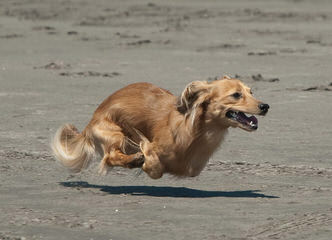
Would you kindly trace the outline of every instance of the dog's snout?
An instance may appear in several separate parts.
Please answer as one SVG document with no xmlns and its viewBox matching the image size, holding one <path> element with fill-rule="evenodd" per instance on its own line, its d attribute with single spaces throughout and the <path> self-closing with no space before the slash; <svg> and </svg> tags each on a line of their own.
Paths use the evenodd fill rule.
<svg viewBox="0 0 332 240">
<path fill-rule="evenodd" d="M 266 114 L 268 111 L 270 107 L 268 104 L 262 103 L 260 104 L 258 105 L 260 106 L 258 106 L 261 111 L 261 114 Z"/>
</svg>

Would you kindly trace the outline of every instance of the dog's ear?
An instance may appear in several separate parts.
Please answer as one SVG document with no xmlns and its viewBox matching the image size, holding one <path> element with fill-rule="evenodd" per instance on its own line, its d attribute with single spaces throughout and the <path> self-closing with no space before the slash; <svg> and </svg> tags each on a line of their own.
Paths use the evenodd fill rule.
<svg viewBox="0 0 332 240">
<path fill-rule="evenodd" d="M 177 106 L 179 112 L 184 113 L 188 112 L 192 107 L 197 99 L 205 93 L 208 93 L 211 87 L 209 83 L 206 81 L 195 81 L 190 83 L 189 83 L 184 90 L 179 98 Z"/>
</svg>

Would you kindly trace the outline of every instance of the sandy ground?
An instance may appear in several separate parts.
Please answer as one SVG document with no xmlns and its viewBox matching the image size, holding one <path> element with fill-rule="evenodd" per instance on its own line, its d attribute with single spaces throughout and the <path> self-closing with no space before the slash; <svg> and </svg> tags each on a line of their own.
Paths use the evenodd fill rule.
<svg viewBox="0 0 332 240">
<path fill-rule="evenodd" d="M 76 0 L 0 0 L 0 233 L 0 239 L 114 239 L 288 239 L 332 239 L 332 106 L 332 67 L 332 2 L 327 0 L 311 1 L 292 0 L 276 1 L 253 0 L 249 1 L 168 1 L 102 0 L 98 1 Z M 260 125 L 257 132 L 251 133 L 232 128 L 223 145 L 199 177 L 191 179 L 177 179 L 167 176 L 155 181 L 134 170 L 113 169 L 106 177 L 97 176 L 96 163 L 88 170 L 76 175 L 70 173 L 57 164 L 49 149 L 50 137 L 62 123 L 74 123 L 80 130 L 86 125 L 98 104 L 112 92 L 130 83 L 141 81 L 149 81 L 179 94 L 189 81 L 212 79 L 223 74 L 236 75 L 254 89 L 255 96 L 270 104 L 271 110 L 267 117 L 259 119 Z"/>
</svg>

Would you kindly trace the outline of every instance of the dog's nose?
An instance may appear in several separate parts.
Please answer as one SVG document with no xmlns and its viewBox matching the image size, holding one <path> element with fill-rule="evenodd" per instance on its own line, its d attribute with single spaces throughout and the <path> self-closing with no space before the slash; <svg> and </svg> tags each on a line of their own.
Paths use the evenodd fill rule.
<svg viewBox="0 0 332 240">
<path fill-rule="evenodd" d="M 266 114 L 267 113 L 269 108 L 270 108 L 268 104 L 262 103 L 260 104 L 258 105 L 260 106 L 258 106 L 261 111 L 261 114 Z"/>
</svg>

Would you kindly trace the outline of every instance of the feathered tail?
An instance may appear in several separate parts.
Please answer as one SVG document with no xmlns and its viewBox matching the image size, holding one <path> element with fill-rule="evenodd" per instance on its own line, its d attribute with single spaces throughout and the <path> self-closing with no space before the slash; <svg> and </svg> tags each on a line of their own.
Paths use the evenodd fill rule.
<svg viewBox="0 0 332 240">
<path fill-rule="evenodd" d="M 66 167 L 75 172 L 79 172 L 80 171 L 88 166 L 90 161 L 93 157 L 95 153 L 95 147 L 93 142 L 90 136 L 88 136 L 87 132 L 80 133 L 74 126 L 70 124 L 66 124 L 57 130 L 51 145 L 53 152 L 57 159 Z"/>
</svg>

